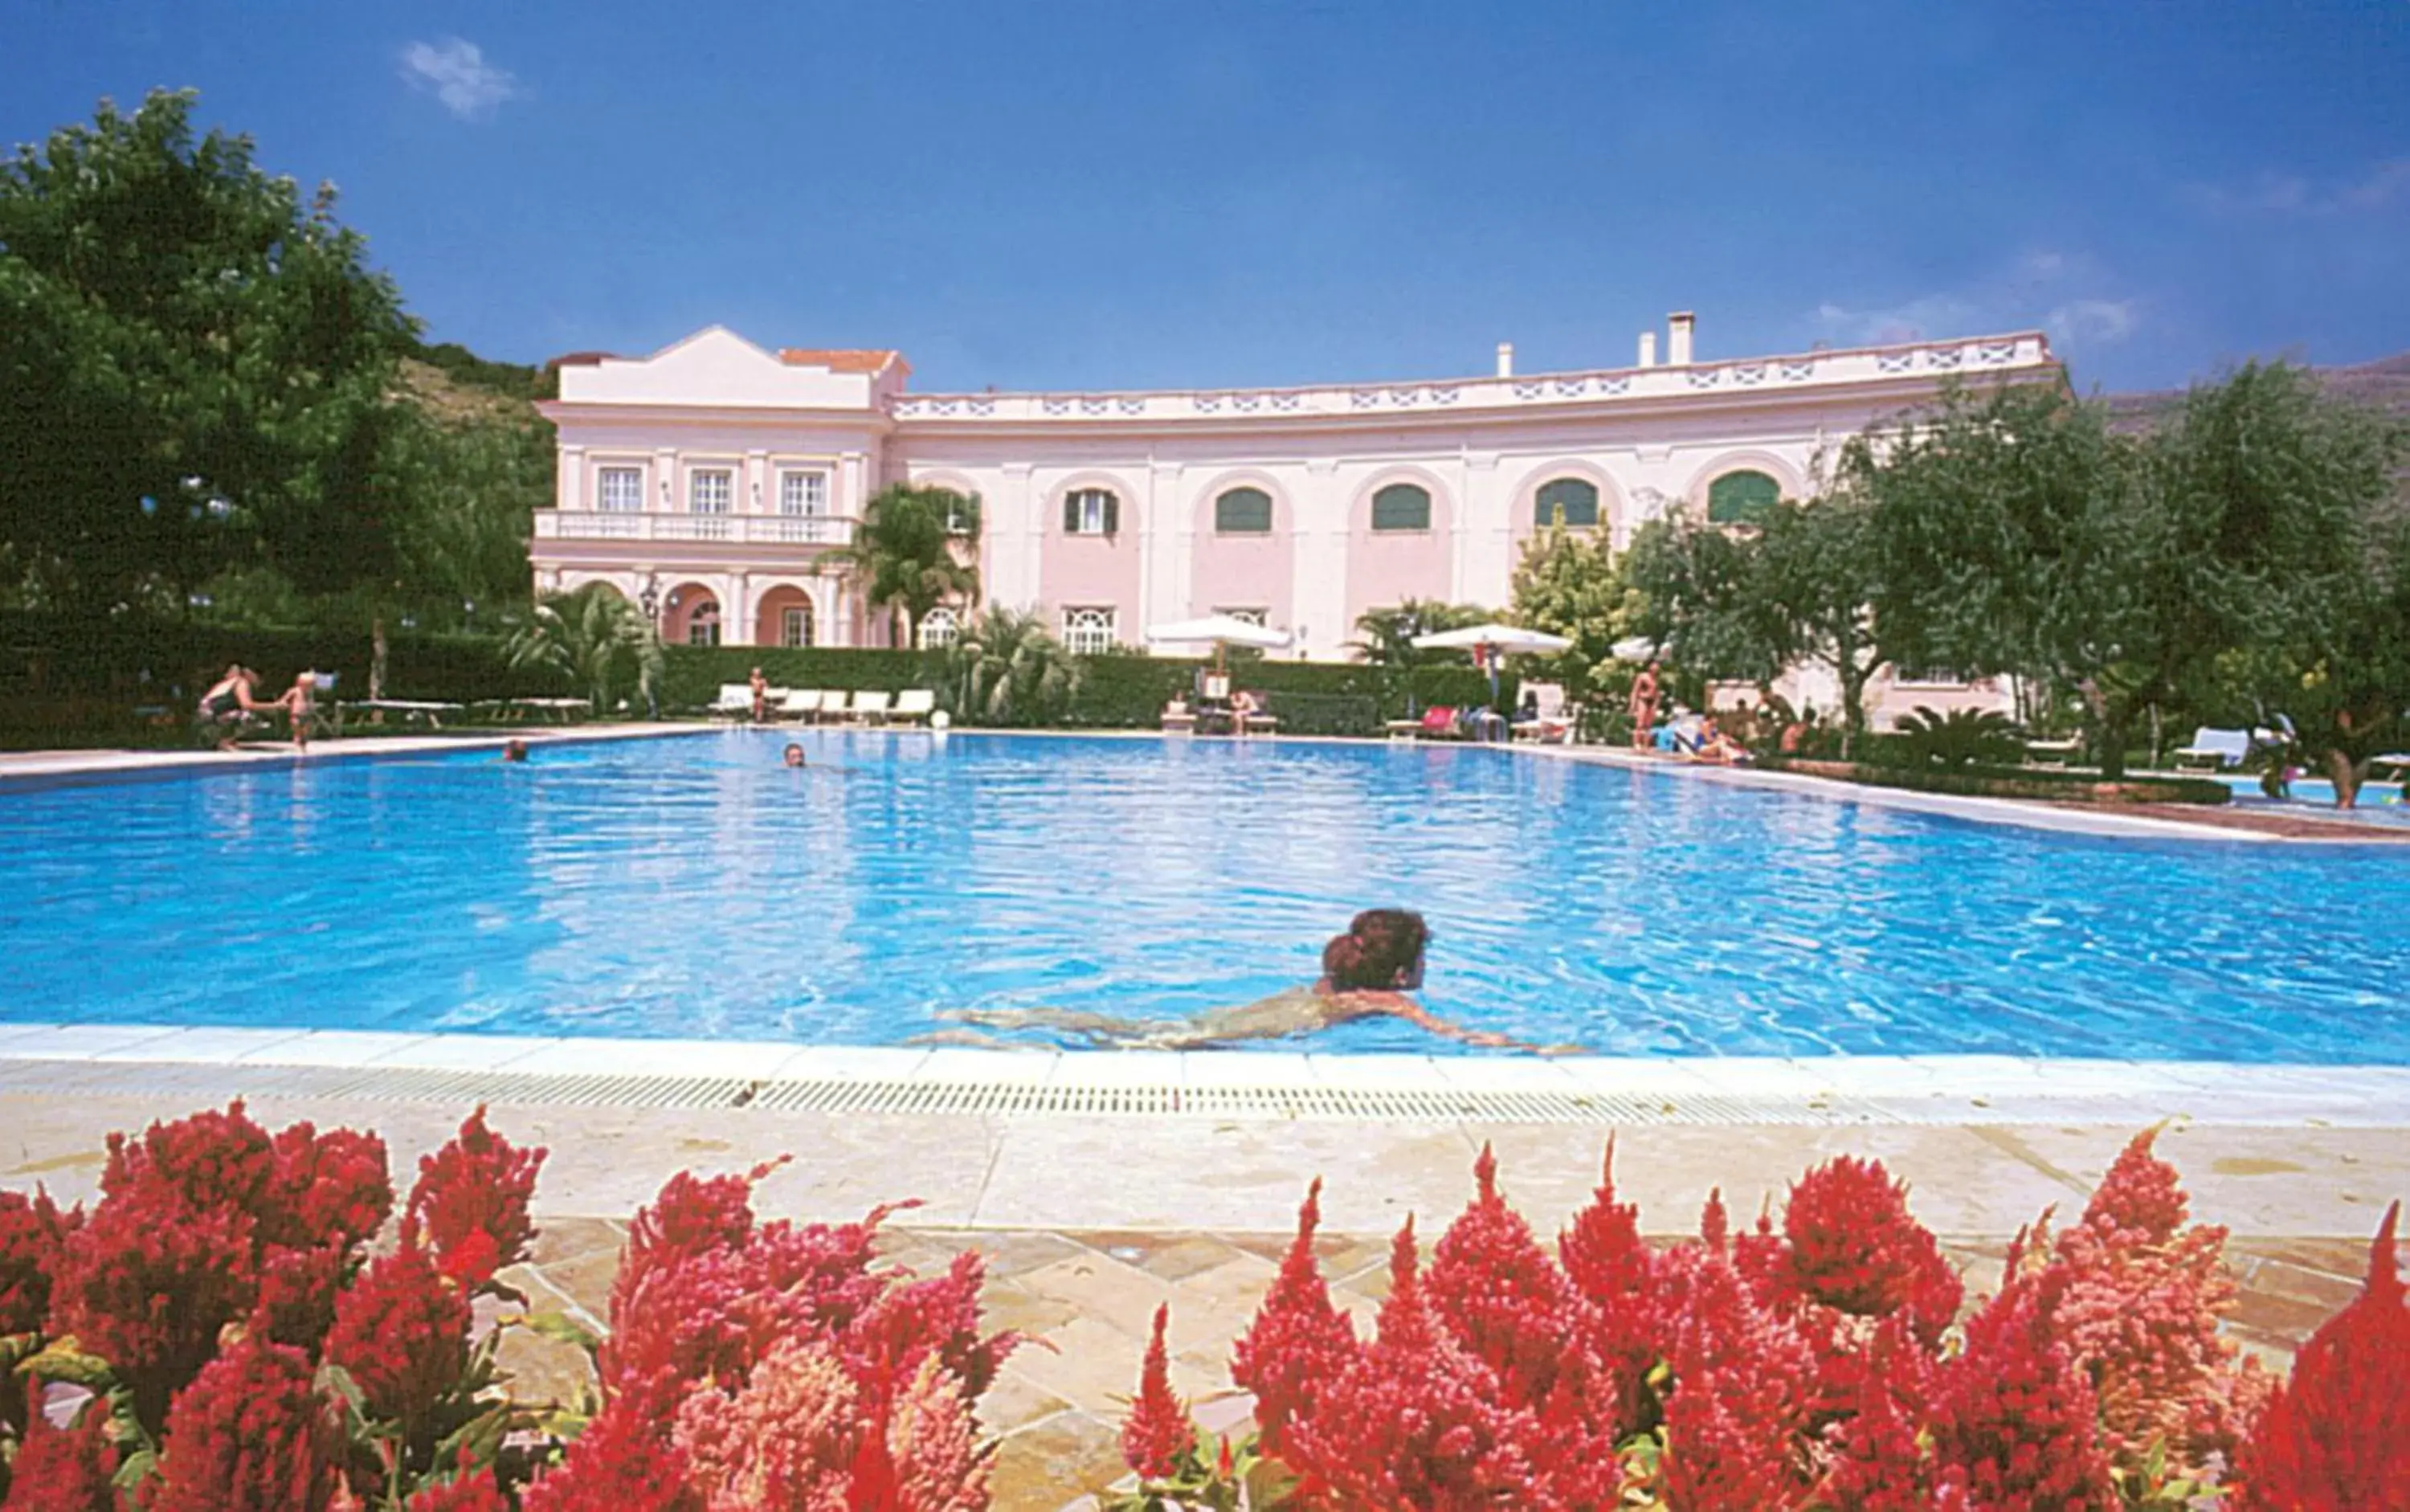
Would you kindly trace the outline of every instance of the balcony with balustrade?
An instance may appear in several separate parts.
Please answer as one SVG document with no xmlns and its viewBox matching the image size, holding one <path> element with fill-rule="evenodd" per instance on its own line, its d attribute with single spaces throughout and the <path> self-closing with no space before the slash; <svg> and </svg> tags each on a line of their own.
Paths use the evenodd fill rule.
<svg viewBox="0 0 2410 1512">
<path fill-rule="evenodd" d="M 801 563 L 835 548 L 851 545 L 858 524 L 858 516 L 835 515 L 759 515 L 654 511 L 540 509 L 534 515 L 536 556 L 562 557 L 602 546 L 664 545 L 733 548 L 728 553 L 757 560 Z"/>
</svg>

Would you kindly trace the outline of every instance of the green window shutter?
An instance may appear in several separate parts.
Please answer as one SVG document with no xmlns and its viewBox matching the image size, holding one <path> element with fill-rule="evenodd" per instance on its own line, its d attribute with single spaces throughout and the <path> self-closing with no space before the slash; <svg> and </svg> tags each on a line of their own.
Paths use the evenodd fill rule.
<svg viewBox="0 0 2410 1512">
<path fill-rule="evenodd" d="M 1397 484 L 1384 487 L 1374 494 L 1372 503 L 1372 528 L 1375 532 L 1429 531 L 1431 527 L 1431 499 L 1428 490 L 1412 484 Z"/>
<path fill-rule="evenodd" d="M 1728 473 L 1714 480 L 1708 491 L 1707 522 L 1719 525 L 1760 525 L 1772 514 L 1781 495 L 1778 484 L 1771 477 L 1760 472 L 1744 471 Z"/>
<path fill-rule="evenodd" d="M 1239 487 L 1225 492 L 1215 502 L 1215 532 L 1225 534 L 1268 534 L 1271 530 L 1272 502 L 1265 491 L 1252 487 Z"/>
<path fill-rule="evenodd" d="M 1065 534 L 1077 534 L 1080 530 L 1080 492 L 1075 490 L 1065 496 L 1063 513 L 1063 530 Z"/>
<path fill-rule="evenodd" d="M 1599 495 L 1595 486 L 1585 480 L 1561 477 L 1543 485 L 1536 494 L 1535 525 L 1546 528 L 1557 522 L 1561 512 L 1561 524 L 1574 529 L 1592 529 L 1599 524 Z"/>
<path fill-rule="evenodd" d="M 1117 535 L 1119 528 L 1119 502 L 1118 495 L 1109 492 L 1104 495 L 1103 521 L 1104 533 L 1109 536 Z"/>
</svg>

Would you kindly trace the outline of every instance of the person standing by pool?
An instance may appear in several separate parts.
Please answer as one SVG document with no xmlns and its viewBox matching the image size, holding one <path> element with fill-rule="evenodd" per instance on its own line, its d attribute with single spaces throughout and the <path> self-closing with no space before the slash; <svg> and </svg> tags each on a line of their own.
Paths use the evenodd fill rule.
<svg viewBox="0 0 2410 1512">
<path fill-rule="evenodd" d="M 305 669 L 298 675 L 291 688 L 274 703 L 284 708 L 289 720 L 296 753 L 306 754 L 311 727 L 315 716 L 314 701 L 317 684 L 315 671 Z"/>
<path fill-rule="evenodd" d="M 748 681 L 751 698 L 751 721 L 758 724 L 767 721 L 767 700 L 768 685 L 761 666 L 754 666 L 750 671 Z"/>
<path fill-rule="evenodd" d="M 261 703 L 255 695 L 257 674 L 238 663 L 230 665 L 225 674 L 202 695 L 196 714 L 203 733 L 216 736 L 220 750 L 232 750 L 248 720 L 281 706 L 281 701 Z"/>
<path fill-rule="evenodd" d="M 1645 749 L 1649 747 L 1661 694 L 1660 662 L 1652 660 L 1634 680 L 1629 698 L 1627 711 L 1633 722 L 1632 743 L 1634 749 Z"/>
<path fill-rule="evenodd" d="M 1058 1009 L 941 1010 L 937 1017 L 989 1027 L 1053 1029 L 1110 1048 L 1204 1049 L 1242 1041 L 1291 1038 L 1372 1017 L 1396 1017 L 1431 1033 L 1477 1046 L 1548 1053 L 1578 1047 L 1539 1047 L 1491 1032 L 1468 1029 L 1436 1017 L 1408 995 L 1421 987 L 1429 930 L 1420 915 L 1406 909 L 1369 909 L 1356 916 L 1347 933 L 1329 939 L 1322 953 L 1322 976 L 1310 986 L 1290 989 L 1249 1004 L 1212 1010 L 1197 1020 L 1125 1021 L 1110 1015 Z"/>
</svg>

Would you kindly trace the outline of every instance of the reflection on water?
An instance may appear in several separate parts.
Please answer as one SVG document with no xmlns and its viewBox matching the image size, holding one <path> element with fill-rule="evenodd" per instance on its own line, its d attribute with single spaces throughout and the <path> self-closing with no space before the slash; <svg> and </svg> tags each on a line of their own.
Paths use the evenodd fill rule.
<svg viewBox="0 0 2410 1512">
<path fill-rule="evenodd" d="M 18 862 L 0 887 L 0 947 L 17 967 L 7 1017 L 900 1042 L 949 1008 L 1063 1008 L 1148 1017 L 1192 1015 L 1312 979 L 1322 941 L 1365 906 L 1417 908 L 1435 930 L 1425 999 L 1445 1016 L 1530 1040 L 1626 1053 L 1980 1052 L 2358 1061 L 2410 1059 L 2410 1026 L 2393 1005 L 2410 961 L 2410 910 L 2371 903 L 2402 895 L 2410 865 L 2393 851 L 2148 843 L 2044 834 L 1469 749 L 740 732 L 544 750 L 523 767 L 475 756 L 340 762 L 182 780 L 16 792 L 0 799 L 0 835 Z M 1332 1049 L 1446 1049 L 1395 1021 L 1368 1020 L 1317 1040 Z M 806 769 L 778 764 L 788 738 L 807 746 Z"/>
</svg>

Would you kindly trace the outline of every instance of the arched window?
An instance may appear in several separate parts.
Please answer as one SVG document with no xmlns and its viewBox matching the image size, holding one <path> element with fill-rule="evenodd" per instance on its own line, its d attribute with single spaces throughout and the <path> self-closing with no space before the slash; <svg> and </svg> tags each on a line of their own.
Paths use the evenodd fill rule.
<svg viewBox="0 0 2410 1512">
<path fill-rule="evenodd" d="M 792 648 L 809 647 L 814 645 L 815 626 L 813 606 L 807 599 L 800 603 L 786 606 L 781 613 L 779 645 Z"/>
<path fill-rule="evenodd" d="M 1377 532 L 1402 531 L 1428 531 L 1431 527 L 1431 497 L 1428 490 L 1416 485 L 1401 483 L 1388 486 L 1376 491 L 1372 500 L 1371 529 Z"/>
<path fill-rule="evenodd" d="M 1063 616 L 1065 647 L 1075 655 L 1103 655 L 1112 650 L 1117 642 L 1117 610 L 1111 607 L 1071 607 L 1065 609 Z"/>
<path fill-rule="evenodd" d="M 1066 493 L 1064 500 L 1063 529 L 1066 534 L 1115 535 L 1118 531 L 1118 498 L 1111 490 L 1100 488 L 1078 488 Z"/>
<path fill-rule="evenodd" d="M 699 647 L 717 647 L 720 642 L 720 628 L 719 608 L 715 601 L 706 601 L 691 610 L 687 622 L 687 640 L 689 645 Z"/>
<path fill-rule="evenodd" d="M 1771 476 L 1756 471 L 1740 471 L 1727 473 L 1714 480 L 1708 489 L 1707 522 L 1718 525 L 1761 525 L 1772 513 L 1780 497 L 1780 487 Z"/>
<path fill-rule="evenodd" d="M 1242 486 L 1224 492 L 1215 501 L 1215 532 L 1222 534 L 1268 534 L 1272 529 L 1272 501 L 1263 489 Z"/>
<path fill-rule="evenodd" d="M 918 628 L 917 636 L 920 648 L 924 650 L 944 648 L 955 643 L 960 634 L 960 622 L 953 608 L 942 605 L 932 609 L 922 620 Z"/>
<path fill-rule="evenodd" d="M 1588 481 L 1577 478 L 1559 478 L 1545 484 L 1537 490 L 1535 502 L 1535 524 L 1542 529 L 1559 523 L 1572 529 L 1593 529 L 1599 524 L 1599 496 L 1597 487 Z"/>
</svg>

